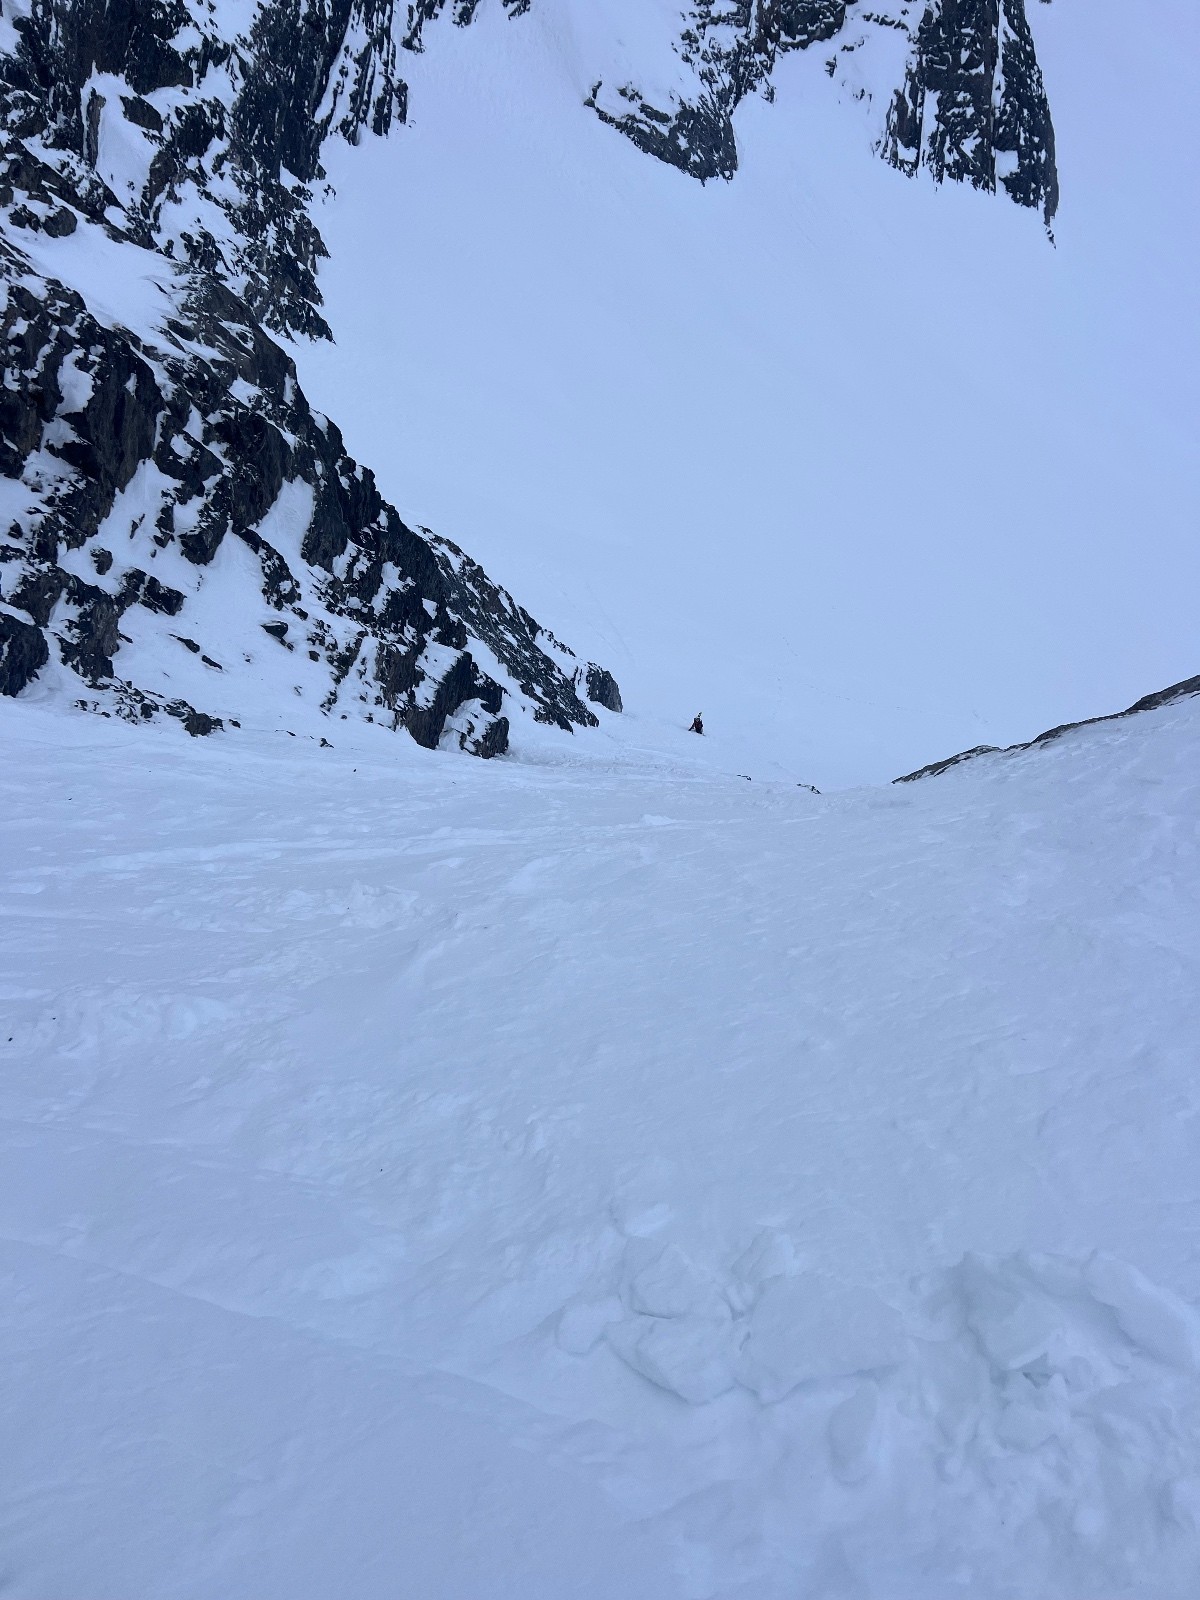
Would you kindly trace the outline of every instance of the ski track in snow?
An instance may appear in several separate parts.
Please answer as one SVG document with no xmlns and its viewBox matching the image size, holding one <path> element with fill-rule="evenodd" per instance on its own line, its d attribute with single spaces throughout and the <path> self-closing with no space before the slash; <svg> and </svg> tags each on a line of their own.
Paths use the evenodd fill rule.
<svg viewBox="0 0 1200 1600">
<path fill-rule="evenodd" d="M 3 707 L 5 851 L 0 867 L 0 1215 L 5 1417 L 0 1588 L 14 1596 L 719 1596 L 1173 1600 L 1200 1591 L 1200 1085 L 1195 1074 L 1200 955 L 1200 702 L 1193 701 L 912 786 L 823 796 L 621 753 L 599 733 L 484 766 L 407 747 L 199 741 L 26 707 Z"/>
</svg>

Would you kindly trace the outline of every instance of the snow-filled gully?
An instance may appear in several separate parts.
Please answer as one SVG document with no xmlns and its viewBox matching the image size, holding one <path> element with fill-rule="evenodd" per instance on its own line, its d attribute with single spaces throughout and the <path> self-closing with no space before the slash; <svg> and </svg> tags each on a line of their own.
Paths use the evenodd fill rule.
<svg viewBox="0 0 1200 1600">
<path fill-rule="evenodd" d="M 307 741 L 233 745 L 11 707 L 0 773 L 10 846 L 0 867 L 0 1222 L 9 1431 L 3 1447 L 3 1587 L 14 1596 L 569 1596 L 1192 1597 L 1200 1582 L 1200 1213 L 1196 1086 L 1200 701 L 911 786 L 819 797 L 786 784 L 751 784 L 581 737 L 571 764 L 541 748 L 487 767 L 378 740 L 328 752 Z"/>
</svg>

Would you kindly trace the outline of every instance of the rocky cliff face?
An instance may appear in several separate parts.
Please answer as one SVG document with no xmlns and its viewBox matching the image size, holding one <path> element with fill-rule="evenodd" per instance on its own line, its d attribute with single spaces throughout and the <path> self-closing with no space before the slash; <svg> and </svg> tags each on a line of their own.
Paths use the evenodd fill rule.
<svg viewBox="0 0 1200 1600">
<path fill-rule="evenodd" d="M 385 134 L 407 118 L 409 91 L 401 72 L 405 54 L 424 50 L 431 25 L 445 19 L 466 27 L 479 15 L 479 0 L 248 0 L 231 13 L 194 0 L 4 0 L 7 37 L 0 68 L 7 126 L 19 137 L 33 136 L 82 158 L 82 166 L 115 197 L 132 232 L 179 260 L 216 273 L 268 328 L 326 336 L 315 273 L 324 249 L 308 210 L 327 138 Z M 1052 217 L 1058 197 L 1052 120 L 1023 0 L 682 0 L 672 86 L 648 91 L 635 81 L 595 82 L 589 104 L 647 151 L 702 179 L 733 176 L 738 162 L 732 114 L 751 92 L 773 95 L 776 64 L 787 53 L 823 48 L 826 72 L 850 98 L 876 106 L 878 151 L 895 167 L 996 189 Z M 495 0 L 512 19 L 556 0 Z"/>
<path fill-rule="evenodd" d="M 939 178 L 952 178 L 995 193 L 999 184 L 1018 204 L 1041 208 L 1049 224 L 1057 208 L 1059 195 L 1052 120 L 1023 0 L 943 0 L 927 6 L 917 29 L 903 87 L 897 90 L 889 108 L 882 152 L 893 165 L 910 173 L 924 165 Z"/>
<path fill-rule="evenodd" d="M 131 236 L 220 278 L 268 328 L 327 336 L 314 273 L 324 249 L 308 213 L 313 184 L 321 179 L 320 148 L 332 133 L 356 142 L 364 129 L 383 136 L 406 115 L 407 89 L 395 70 L 398 52 L 396 0 L 247 0 L 230 14 L 196 0 L 5 0 L 10 32 L 1 68 L 6 125 L 17 135 L 79 158 L 72 174 L 96 195 L 106 189 Z"/>
<path fill-rule="evenodd" d="M 964 181 L 994 193 L 999 185 L 1016 203 L 1040 209 L 1049 224 L 1059 203 L 1053 125 L 1023 0 L 765 0 L 691 0 L 676 49 L 678 81 L 666 91 L 648 92 L 635 81 L 595 83 L 589 102 L 603 120 L 620 129 L 641 148 L 702 180 L 733 177 L 738 163 L 733 114 L 751 92 L 774 93 L 773 78 L 779 59 L 790 52 L 824 48 L 825 70 L 847 97 L 866 104 L 874 119 L 876 147 L 886 161 L 908 174 L 924 168 L 938 180 Z"/>
<path fill-rule="evenodd" d="M 596 723 L 586 697 L 619 709 L 619 691 L 604 669 L 578 661 L 451 543 L 405 525 L 366 471 L 347 456 L 337 427 L 307 406 L 292 363 L 267 328 L 323 332 L 313 268 L 322 247 L 305 209 L 327 133 L 383 132 L 403 108 L 391 0 L 300 0 L 253 8 L 245 36 L 221 38 L 208 6 L 151 0 L 4 1 L 0 109 L 6 134 L 0 177 L 0 271 L 4 284 L 5 387 L 0 392 L 0 464 L 5 478 L 0 540 L 0 693 L 19 695 L 38 677 L 58 679 L 81 705 L 139 720 L 165 710 L 198 734 L 239 719 L 239 707 L 295 694 L 333 719 L 355 716 L 406 729 L 423 745 L 451 744 L 486 757 L 505 749 L 513 709 L 566 729 Z"/>
</svg>

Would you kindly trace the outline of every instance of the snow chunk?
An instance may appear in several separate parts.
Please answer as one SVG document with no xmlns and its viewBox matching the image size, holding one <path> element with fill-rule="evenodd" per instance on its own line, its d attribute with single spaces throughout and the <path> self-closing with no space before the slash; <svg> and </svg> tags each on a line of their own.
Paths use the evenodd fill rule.
<svg viewBox="0 0 1200 1600">
<path fill-rule="evenodd" d="M 727 1307 L 714 1283 L 703 1275 L 677 1246 L 669 1244 L 659 1257 L 637 1273 L 630 1286 L 630 1302 L 635 1310 L 655 1317 L 679 1317 L 691 1314 L 720 1318 L 727 1314 Z"/>
<path fill-rule="evenodd" d="M 1193 1372 L 1200 1363 L 1200 1320 L 1192 1310 L 1169 1293 L 1151 1284 L 1137 1269 L 1110 1256 L 1095 1253 L 1085 1266 L 1084 1279 L 1097 1300 L 1111 1309 L 1122 1332 L 1135 1346 L 1165 1364 Z"/>
<path fill-rule="evenodd" d="M 767 1282 L 750 1318 L 750 1335 L 740 1363 L 740 1380 L 766 1403 L 778 1401 L 803 1382 L 818 1381 L 894 1365 L 905 1357 L 908 1346 L 899 1313 L 867 1288 L 839 1283 L 826 1275 L 808 1274 L 795 1279 L 774 1278 Z"/>
<path fill-rule="evenodd" d="M 627 1365 L 659 1387 L 693 1404 L 704 1404 L 715 1399 L 735 1386 L 729 1324 L 694 1315 L 670 1319 L 643 1317 L 608 1329 L 608 1340 Z"/>
<path fill-rule="evenodd" d="M 1002 1370 L 1013 1371 L 1026 1367 L 1047 1353 L 1061 1322 L 1052 1309 L 1030 1293 L 1025 1293 L 1001 1280 L 987 1264 L 975 1257 L 967 1257 L 959 1271 L 959 1282 L 968 1324 L 991 1361 Z"/>
<path fill-rule="evenodd" d="M 624 1309 L 616 1295 L 594 1300 L 581 1296 L 567 1303 L 560 1314 L 555 1334 L 557 1346 L 567 1354 L 582 1356 L 589 1354 L 600 1341 L 609 1325 L 620 1320 Z"/>
<path fill-rule="evenodd" d="M 827 1433 L 831 1462 L 835 1476 L 847 1486 L 864 1480 L 870 1473 L 873 1463 L 871 1458 L 878 1434 L 878 1388 L 874 1383 L 867 1382 L 860 1385 L 854 1393 L 836 1407 L 829 1420 Z"/>
</svg>

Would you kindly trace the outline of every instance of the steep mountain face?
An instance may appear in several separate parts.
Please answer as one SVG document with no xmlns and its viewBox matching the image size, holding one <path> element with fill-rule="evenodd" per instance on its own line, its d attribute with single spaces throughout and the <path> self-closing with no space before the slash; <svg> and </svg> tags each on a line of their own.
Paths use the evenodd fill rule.
<svg viewBox="0 0 1200 1600">
<path fill-rule="evenodd" d="M 304 209 L 325 132 L 385 131 L 404 94 L 392 72 L 391 5 L 263 6 L 239 45 L 220 37 L 206 8 L 175 3 L 5 5 L 2 228 L 6 384 L 0 402 L 5 534 L 0 542 L 0 692 L 16 696 L 40 675 L 59 673 L 80 704 L 137 719 L 165 710 L 202 734 L 266 698 L 285 705 L 292 694 L 332 717 L 356 716 L 405 728 L 423 745 L 453 744 L 484 757 L 505 750 L 512 709 L 565 729 L 597 721 L 584 697 L 619 710 L 616 682 L 595 664 L 581 664 L 450 542 L 408 528 L 378 493 L 372 474 L 347 457 L 337 428 L 308 407 L 291 362 L 264 327 L 322 332 L 312 268 L 321 246 Z"/>
<path fill-rule="evenodd" d="M 290 0 L 237 7 L 234 16 L 193 0 L 6 0 L 11 33 L 2 68 L 7 126 L 16 134 L 78 157 L 71 176 L 115 201 L 130 236 L 217 276 L 271 329 L 327 336 L 314 272 L 324 249 L 307 212 L 324 139 L 333 132 L 355 143 L 364 128 L 383 136 L 406 114 L 407 90 L 396 74 L 395 0 Z"/>
<path fill-rule="evenodd" d="M 0 117 L 5 133 L 0 252 L 7 287 L 3 462 L 7 483 L 0 597 L 0 689 L 11 695 L 63 668 L 87 689 L 80 702 L 138 717 L 173 708 L 197 732 L 229 719 L 264 680 L 263 650 L 275 651 L 281 687 L 331 714 L 389 721 L 430 746 L 449 739 L 483 755 L 504 749 L 512 706 L 565 728 L 594 721 L 587 699 L 617 710 L 621 697 L 609 673 L 576 660 L 451 544 L 407 527 L 345 450 L 336 426 L 312 412 L 273 333 L 327 338 L 316 274 L 325 248 L 310 214 L 326 139 L 385 135 L 409 113 L 401 61 L 431 42 L 434 24 L 475 22 L 480 0 L 277 0 L 230 8 L 189 0 L 4 0 L 0 10 Z M 898 169 L 968 182 L 1053 214 L 1058 193 L 1050 113 L 1021 0 L 883 0 L 870 12 L 852 0 L 697 0 L 654 10 L 663 51 L 646 50 L 646 75 L 596 77 L 587 104 L 644 150 L 698 178 L 732 177 L 738 163 L 732 116 L 747 94 L 773 95 L 778 61 L 791 51 L 828 47 L 827 71 L 846 94 L 878 111 L 878 151 Z M 611 20 L 639 45 L 647 10 L 614 0 Z M 510 18 L 571 0 L 497 0 Z M 218 619 L 201 620 L 221 584 L 231 590 Z M 237 540 L 240 579 L 228 578 L 227 538 Z"/>
</svg>

